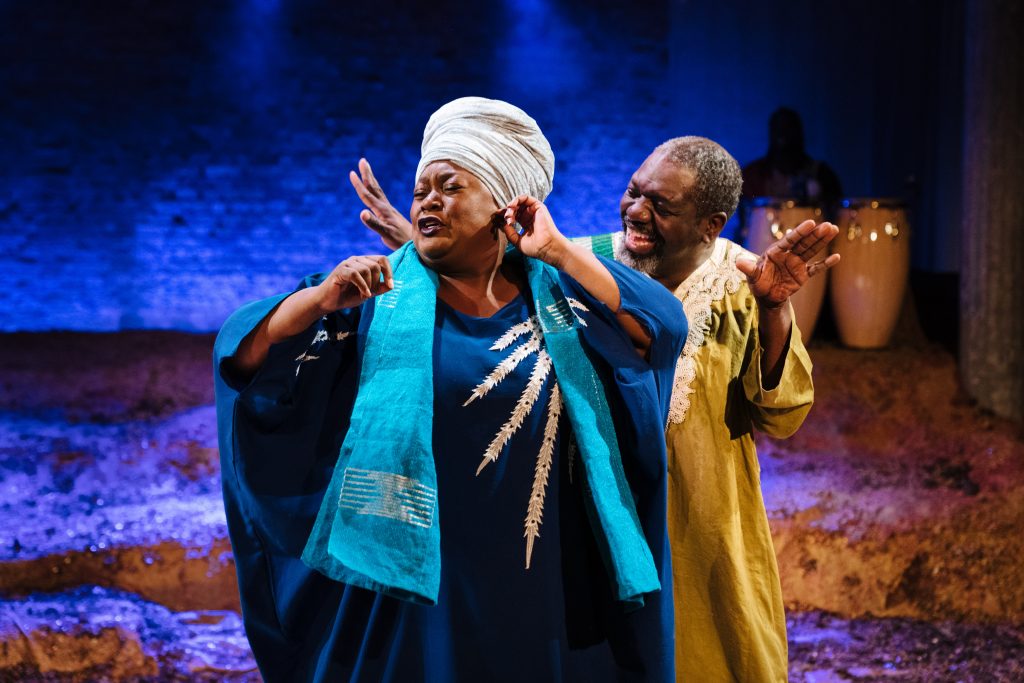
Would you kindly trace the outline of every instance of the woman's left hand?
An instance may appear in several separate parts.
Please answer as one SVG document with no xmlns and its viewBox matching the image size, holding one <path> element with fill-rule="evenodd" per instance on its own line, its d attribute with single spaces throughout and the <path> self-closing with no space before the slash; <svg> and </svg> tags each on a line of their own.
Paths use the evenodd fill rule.
<svg viewBox="0 0 1024 683">
<path fill-rule="evenodd" d="M 558 230 L 547 208 L 539 199 L 526 195 L 520 195 L 505 208 L 503 230 L 509 241 L 526 256 L 534 257 L 559 269 L 565 259 L 567 250 L 571 243 Z M 523 228 L 523 233 L 518 232 L 516 228 L 517 221 Z"/>
</svg>

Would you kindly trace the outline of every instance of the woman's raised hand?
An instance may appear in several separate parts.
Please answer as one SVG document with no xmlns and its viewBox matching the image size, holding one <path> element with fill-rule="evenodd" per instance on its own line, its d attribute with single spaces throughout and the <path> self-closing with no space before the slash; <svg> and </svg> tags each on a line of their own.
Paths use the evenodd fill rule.
<svg viewBox="0 0 1024 683">
<path fill-rule="evenodd" d="M 503 230 L 510 243 L 527 256 L 536 258 L 556 267 L 560 268 L 566 256 L 567 249 L 571 244 L 567 238 L 560 233 L 545 205 L 539 199 L 526 195 L 520 195 L 505 208 Z M 523 227 L 523 232 L 517 232 L 516 223 Z"/>
<path fill-rule="evenodd" d="M 371 298 L 391 290 L 395 286 L 390 262 L 385 256 L 373 255 L 371 256 L 353 256 L 346 259 L 336 266 L 327 278 L 317 286 L 317 303 L 323 315 L 343 308 L 354 307 Z"/>
<path fill-rule="evenodd" d="M 368 299 L 391 290 L 394 286 L 391 264 L 385 256 L 354 256 L 343 261 L 317 286 L 298 290 L 280 302 L 240 344 L 233 358 L 228 360 L 228 371 L 238 378 L 249 378 L 263 365 L 272 345 L 299 334 L 323 316 L 340 309 L 354 307 Z"/>
</svg>

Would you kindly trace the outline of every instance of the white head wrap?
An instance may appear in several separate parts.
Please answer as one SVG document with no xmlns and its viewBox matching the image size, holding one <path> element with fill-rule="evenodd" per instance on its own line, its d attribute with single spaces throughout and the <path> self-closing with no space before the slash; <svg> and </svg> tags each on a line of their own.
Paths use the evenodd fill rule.
<svg viewBox="0 0 1024 683">
<path fill-rule="evenodd" d="M 445 104 L 430 117 L 425 128 L 420 160 L 416 173 L 417 181 L 428 164 L 446 159 L 464 168 L 479 178 L 502 208 L 518 195 L 526 193 L 543 201 L 552 189 L 554 166 L 553 151 L 534 119 L 518 108 L 504 101 L 475 97 L 463 97 Z"/>
</svg>

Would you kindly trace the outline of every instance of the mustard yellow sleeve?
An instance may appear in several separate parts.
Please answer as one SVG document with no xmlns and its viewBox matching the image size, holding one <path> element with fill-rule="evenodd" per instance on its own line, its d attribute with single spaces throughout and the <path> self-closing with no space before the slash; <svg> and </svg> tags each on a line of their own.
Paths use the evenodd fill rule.
<svg viewBox="0 0 1024 683">
<path fill-rule="evenodd" d="M 782 374 L 778 385 L 769 391 L 763 387 L 760 361 L 762 352 L 756 324 L 752 328 L 748 343 L 752 345 L 749 363 L 743 373 L 743 385 L 745 394 L 750 406 L 752 421 L 757 429 L 775 438 L 785 438 L 791 436 L 800 426 L 810 410 L 814 397 L 811 360 L 803 344 L 799 329 L 794 322 L 787 347 Z"/>
</svg>

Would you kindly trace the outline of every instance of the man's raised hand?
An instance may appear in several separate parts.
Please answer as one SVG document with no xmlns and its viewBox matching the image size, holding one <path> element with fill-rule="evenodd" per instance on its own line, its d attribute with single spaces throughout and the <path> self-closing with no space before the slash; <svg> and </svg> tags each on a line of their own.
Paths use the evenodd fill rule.
<svg viewBox="0 0 1024 683">
<path fill-rule="evenodd" d="M 393 250 L 400 247 L 412 238 L 412 225 L 402 214 L 391 205 L 373 173 L 369 163 L 364 157 L 359 160 L 359 174 L 350 170 L 349 179 L 358 196 L 367 208 L 361 211 L 360 218 L 367 227 L 379 234 L 385 245 Z"/>
<path fill-rule="evenodd" d="M 838 234 L 839 230 L 835 225 L 827 222 L 817 224 L 812 220 L 807 220 L 785 234 L 781 239 L 769 246 L 756 262 L 748 259 L 737 259 L 736 266 L 747 278 L 750 291 L 761 304 L 771 307 L 780 306 L 802 287 L 809 278 L 830 268 L 839 262 L 841 256 L 833 254 L 820 261 L 814 260 Z"/>
</svg>

